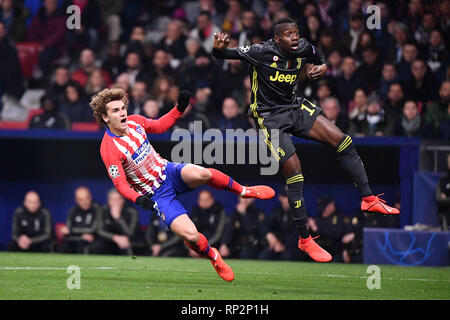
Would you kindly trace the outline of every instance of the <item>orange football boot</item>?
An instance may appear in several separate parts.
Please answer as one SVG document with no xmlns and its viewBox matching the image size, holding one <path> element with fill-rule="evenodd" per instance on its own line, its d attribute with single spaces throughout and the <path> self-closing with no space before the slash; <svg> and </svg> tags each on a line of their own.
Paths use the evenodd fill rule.
<svg viewBox="0 0 450 320">
<path fill-rule="evenodd" d="M 226 281 L 230 282 L 234 280 L 234 273 L 231 267 L 226 264 L 222 258 L 219 252 L 216 248 L 212 247 L 211 249 L 214 250 L 215 254 L 215 258 L 210 260 L 213 266 L 220 277 Z"/>
<path fill-rule="evenodd" d="M 273 198 L 275 195 L 275 191 L 270 187 L 262 185 L 257 185 L 259 186 L 244 187 L 245 189 L 245 193 L 244 195 L 240 195 L 240 197 L 245 198 L 254 198 L 261 199 L 265 200 Z"/>
<path fill-rule="evenodd" d="M 314 240 L 314 239 L 318 237 L 312 238 L 310 235 L 307 239 L 303 239 L 299 238 L 298 245 L 299 249 L 301 250 L 310 256 L 314 261 L 321 262 L 328 262 L 332 260 L 332 256 L 325 250 L 318 245 Z"/>
<path fill-rule="evenodd" d="M 362 198 L 361 206 L 361 210 L 364 211 L 374 213 L 380 213 L 386 215 L 394 215 L 401 214 L 399 210 L 393 207 L 386 205 L 386 201 L 378 197 L 385 194 L 383 193 L 376 196 L 373 195 Z"/>
</svg>

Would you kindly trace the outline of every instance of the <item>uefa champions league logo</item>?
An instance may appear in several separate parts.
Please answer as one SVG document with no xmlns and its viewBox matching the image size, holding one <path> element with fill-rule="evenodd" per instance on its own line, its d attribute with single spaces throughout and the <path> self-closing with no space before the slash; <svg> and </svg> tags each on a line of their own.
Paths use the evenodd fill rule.
<svg viewBox="0 0 450 320">
<path fill-rule="evenodd" d="M 383 254 L 391 263 L 404 266 L 413 266 L 420 265 L 430 257 L 433 252 L 431 245 L 436 235 L 436 232 L 433 232 L 429 239 L 427 243 L 426 248 L 419 247 L 416 243 L 416 239 L 413 232 L 409 232 L 411 240 L 409 245 L 407 249 L 402 251 L 395 249 L 391 243 L 389 237 L 389 233 L 387 230 L 384 234 L 384 244 L 377 240 L 377 245 Z M 411 258 L 412 256 L 419 257 L 419 259 L 413 259 L 413 262 L 408 262 L 408 258 Z"/>
</svg>

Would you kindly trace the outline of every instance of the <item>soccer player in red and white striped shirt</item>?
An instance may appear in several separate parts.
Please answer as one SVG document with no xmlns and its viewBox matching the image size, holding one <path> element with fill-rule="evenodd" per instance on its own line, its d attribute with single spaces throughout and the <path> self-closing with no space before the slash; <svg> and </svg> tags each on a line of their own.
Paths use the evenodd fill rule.
<svg viewBox="0 0 450 320">
<path fill-rule="evenodd" d="M 90 105 L 94 112 L 94 116 L 98 123 L 107 127 L 100 149 L 101 157 L 116 188 L 127 199 L 139 205 L 146 210 L 150 209 L 158 215 L 174 233 L 183 238 L 189 247 L 200 255 L 209 258 L 220 277 L 227 281 L 231 281 L 235 278 L 233 271 L 222 259 L 216 248 L 210 248 L 208 241 L 203 234 L 199 232 L 188 216 L 187 211 L 177 199 L 178 194 L 188 192 L 205 183 L 212 187 L 222 190 L 228 190 L 245 198 L 271 199 L 275 194 L 273 189 L 267 186 L 244 187 L 225 174 L 217 170 L 192 164 L 174 163 L 163 158 L 157 153 L 148 140 L 147 133 L 162 133 L 168 130 L 183 114 L 189 104 L 190 93 L 186 91 L 181 91 L 176 106 L 158 120 L 148 119 L 139 115 L 127 115 L 128 100 L 126 94 L 122 89 L 115 88 L 103 90 L 91 99 Z"/>
</svg>

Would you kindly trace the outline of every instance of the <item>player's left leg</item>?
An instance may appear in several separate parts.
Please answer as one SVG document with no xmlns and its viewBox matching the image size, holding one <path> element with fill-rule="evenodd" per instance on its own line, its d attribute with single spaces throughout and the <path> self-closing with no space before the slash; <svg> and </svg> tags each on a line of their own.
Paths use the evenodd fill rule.
<svg viewBox="0 0 450 320">
<path fill-rule="evenodd" d="M 192 164 L 186 164 L 181 171 L 181 176 L 184 182 L 192 189 L 193 189 L 203 184 L 207 184 L 216 189 L 230 191 L 244 198 L 248 198 L 269 199 L 274 197 L 275 193 L 273 189 L 267 186 L 257 186 L 245 187 L 240 184 L 227 175 L 218 170 L 211 168 L 206 168 Z"/>
<path fill-rule="evenodd" d="M 203 234 L 199 232 L 194 224 L 187 214 L 181 214 L 173 220 L 170 226 L 171 231 L 181 237 L 185 242 L 188 247 L 201 256 L 208 258 L 211 262 L 216 271 L 221 278 L 227 281 L 231 281 L 234 280 L 234 273 L 231 267 L 230 267 L 224 262 L 216 248 L 210 247 L 208 240 Z"/>
<path fill-rule="evenodd" d="M 367 175 L 363 164 L 356 150 L 351 137 L 345 134 L 335 125 L 325 117 L 322 115 L 318 115 L 309 132 L 309 137 L 314 140 L 324 143 L 336 149 L 338 160 L 342 167 L 351 175 L 355 185 L 363 197 L 361 207 L 362 211 L 377 212 L 385 214 L 400 214 L 399 210 L 385 204 L 385 201 L 374 195 L 370 187 Z"/>
</svg>

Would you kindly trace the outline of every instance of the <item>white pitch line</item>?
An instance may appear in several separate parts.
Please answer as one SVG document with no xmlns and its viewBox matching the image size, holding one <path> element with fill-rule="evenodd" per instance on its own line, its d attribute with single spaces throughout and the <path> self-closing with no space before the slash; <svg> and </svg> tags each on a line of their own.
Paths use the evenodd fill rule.
<svg viewBox="0 0 450 320">
<path fill-rule="evenodd" d="M 179 270 L 157 269 L 147 269 L 143 270 L 139 268 L 126 268 L 104 267 L 100 267 L 84 268 L 80 267 L 81 270 L 119 270 L 117 271 L 126 270 L 137 270 L 155 272 L 163 271 L 166 272 L 185 272 L 194 273 L 205 272 L 200 270 Z M 411 281 L 434 282 L 450 282 L 450 279 L 434 279 L 412 278 L 402 278 L 382 277 L 382 280 L 399 281 Z M 334 274 L 318 275 L 312 275 L 298 274 L 294 276 L 309 277 L 338 278 L 368 279 L 368 276 L 354 276 Z M 67 270 L 67 268 L 61 267 L 0 267 L 0 270 Z M 258 272 L 246 272 L 244 271 L 239 274 L 260 275 L 282 275 L 278 273 Z"/>
<path fill-rule="evenodd" d="M 0 267 L 0 270 L 67 270 L 67 267 Z M 81 270 L 117 270 L 117 268 L 111 267 L 100 267 L 88 268 L 84 268 L 80 267 Z"/>
</svg>

